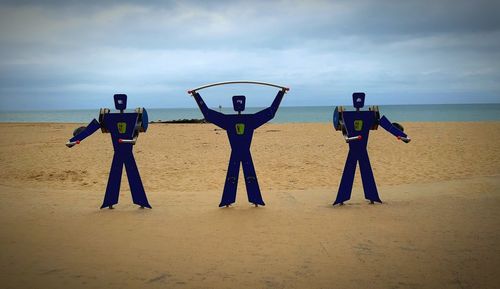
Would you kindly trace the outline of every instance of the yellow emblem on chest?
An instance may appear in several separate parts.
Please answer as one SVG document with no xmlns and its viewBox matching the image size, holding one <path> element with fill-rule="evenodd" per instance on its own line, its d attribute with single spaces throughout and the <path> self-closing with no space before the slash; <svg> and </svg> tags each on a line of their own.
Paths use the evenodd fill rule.
<svg viewBox="0 0 500 289">
<path fill-rule="evenodd" d="M 355 120 L 354 123 L 354 127 L 355 131 L 361 131 L 363 127 L 363 120 Z"/>
<path fill-rule="evenodd" d="M 117 125 L 118 130 L 120 134 L 124 134 L 126 131 L 126 126 L 127 126 L 125 122 L 118 122 Z"/>
<path fill-rule="evenodd" d="M 238 123 L 234 126 L 236 127 L 236 131 L 237 135 L 243 135 L 244 133 L 245 128 L 245 124 L 243 123 Z"/>
</svg>

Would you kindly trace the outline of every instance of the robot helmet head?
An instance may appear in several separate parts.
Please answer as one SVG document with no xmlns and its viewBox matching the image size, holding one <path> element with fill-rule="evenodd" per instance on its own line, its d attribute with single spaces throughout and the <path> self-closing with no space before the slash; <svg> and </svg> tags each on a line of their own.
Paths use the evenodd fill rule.
<svg viewBox="0 0 500 289">
<path fill-rule="evenodd" d="M 114 96 L 115 108 L 118 110 L 124 110 L 126 109 L 127 101 L 127 95 L 125 94 L 115 94 Z"/>
<path fill-rule="evenodd" d="M 353 102 L 353 106 L 356 108 L 360 108 L 364 107 L 365 97 L 365 93 L 361 92 L 356 92 L 352 94 Z"/>
<path fill-rule="evenodd" d="M 245 105 L 246 97 L 243 95 L 237 95 L 232 97 L 233 105 L 234 110 L 238 112 L 244 111 L 245 109 Z"/>
</svg>

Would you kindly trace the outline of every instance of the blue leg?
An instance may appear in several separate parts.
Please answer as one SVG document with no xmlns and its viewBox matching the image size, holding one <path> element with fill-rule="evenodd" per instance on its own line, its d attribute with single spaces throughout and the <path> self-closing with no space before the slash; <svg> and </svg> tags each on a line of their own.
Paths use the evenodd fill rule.
<svg viewBox="0 0 500 289">
<path fill-rule="evenodd" d="M 227 174 L 225 184 L 221 201 L 218 207 L 228 206 L 233 203 L 234 203 L 236 199 L 236 195 L 238 180 L 240 165 L 240 159 L 235 156 L 237 155 L 233 152 L 231 152 L 230 160 L 228 166 Z"/>
<path fill-rule="evenodd" d="M 382 203 L 382 201 L 380 200 L 376 185 L 374 178 L 367 151 L 366 150 L 360 154 L 359 162 L 362 181 L 364 191 L 365 195 L 365 198 L 369 200 L 373 203 L 373 202 L 377 202 Z"/>
<path fill-rule="evenodd" d="M 248 198 L 249 202 L 255 205 L 260 205 L 265 206 L 261 194 L 253 162 L 249 151 L 244 157 L 242 161 L 243 170 L 244 174 Z"/>
<path fill-rule="evenodd" d="M 104 200 L 101 209 L 107 207 L 113 208 L 111 207 L 118 203 L 119 193 L 122 174 L 123 166 L 123 159 L 115 152 L 114 154 L 110 172 L 107 186 Z"/>
<path fill-rule="evenodd" d="M 335 201 L 333 205 L 340 204 L 350 199 L 355 172 L 356 168 L 357 160 L 355 157 L 353 151 L 349 150 L 340 184 L 337 196 Z"/>
<path fill-rule="evenodd" d="M 124 158 L 125 166 L 132 196 L 133 203 L 143 207 L 151 208 L 146 196 L 145 192 L 139 173 L 133 154 L 130 152 L 125 155 Z"/>
</svg>

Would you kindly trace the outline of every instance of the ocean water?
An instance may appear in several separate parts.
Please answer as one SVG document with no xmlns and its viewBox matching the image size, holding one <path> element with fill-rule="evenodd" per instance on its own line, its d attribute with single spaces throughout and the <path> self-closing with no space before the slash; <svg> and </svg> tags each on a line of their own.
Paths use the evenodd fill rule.
<svg viewBox="0 0 500 289">
<path fill-rule="evenodd" d="M 382 115 L 386 115 L 392 122 L 420 122 L 441 121 L 450 122 L 473 121 L 500 121 L 500 104 L 442 104 L 434 105 L 382 105 L 378 107 Z M 0 122 L 53 122 L 86 123 L 99 116 L 99 109 L 89 109 L 85 110 L 64 110 L 42 111 L 9 111 L 0 112 Z M 306 107 L 280 107 L 275 117 L 271 122 L 275 123 L 312 122 L 331 122 L 334 106 L 310 106 Z M 156 120 L 199 119 L 204 118 L 198 108 L 152 108 L 147 110 L 150 120 Z M 260 110 L 263 108 L 247 108 L 246 113 L 252 113 Z M 224 108 L 220 111 L 224 113 L 235 113 L 231 108 Z"/>
</svg>

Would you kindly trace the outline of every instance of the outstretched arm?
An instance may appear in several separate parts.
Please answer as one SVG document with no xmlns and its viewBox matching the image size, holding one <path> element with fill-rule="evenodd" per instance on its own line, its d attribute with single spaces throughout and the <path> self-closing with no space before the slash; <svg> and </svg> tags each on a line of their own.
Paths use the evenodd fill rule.
<svg viewBox="0 0 500 289">
<path fill-rule="evenodd" d="M 390 133 L 406 143 L 410 142 L 411 140 L 404 132 L 400 130 L 396 127 L 384 116 L 380 119 L 380 126 Z"/>
<path fill-rule="evenodd" d="M 207 121 L 212 123 L 224 129 L 225 129 L 224 114 L 208 108 L 206 104 L 201 97 L 199 93 L 195 92 L 192 93 L 192 94 L 196 101 L 204 117 Z"/>
<path fill-rule="evenodd" d="M 256 123 L 254 124 L 255 128 L 257 128 L 274 118 L 280 104 L 285 93 L 285 89 L 281 89 L 277 94 L 271 106 L 254 114 Z"/>
<path fill-rule="evenodd" d="M 80 142 L 81 141 L 92 134 L 96 131 L 101 127 L 99 122 L 95 119 L 93 119 L 85 129 L 69 140 L 70 141 L 66 143 L 66 146 L 71 147 L 75 145 L 75 144 L 79 144 Z"/>
</svg>

